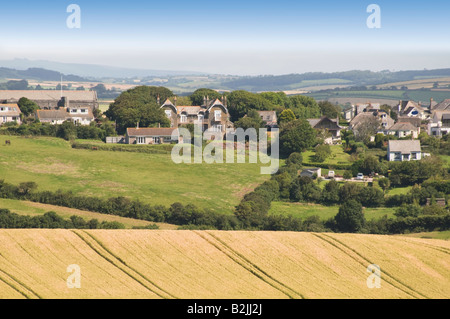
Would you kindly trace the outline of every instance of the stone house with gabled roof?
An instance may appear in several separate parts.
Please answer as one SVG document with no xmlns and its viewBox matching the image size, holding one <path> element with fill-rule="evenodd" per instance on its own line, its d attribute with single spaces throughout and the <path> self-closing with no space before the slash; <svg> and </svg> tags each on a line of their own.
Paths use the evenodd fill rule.
<svg viewBox="0 0 450 319">
<path fill-rule="evenodd" d="M 231 123 L 229 113 L 226 104 L 226 98 L 222 100 L 216 99 L 211 101 L 205 96 L 203 105 L 199 106 L 178 106 L 176 103 L 176 96 L 173 104 L 170 99 L 167 99 L 161 106 L 171 123 L 171 127 L 177 128 L 183 125 L 190 124 L 199 125 L 203 131 L 210 130 L 214 132 L 221 132 L 225 134 L 228 128 L 232 128 L 233 124 Z"/>
<path fill-rule="evenodd" d="M 336 142 L 341 140 L 340 133 L 343 127 L 342 128 L 339 124 L 339 118 L 333 119 L 331 119 L 326 116 L 322 116 L 321 118 L 309 119 L 307 119 L 307 120 L 311 126 L 313 128 L 320 131 L 326 131 L 330 133 L 331 133 L 331 137 L 326 138 L 324 142 L 326 144 L 332 144 Z"/>
<path fill-rule="evenodd" d="M 0 126 L 5 123 L 14 122 L 15 122 L 20 125 L 21 121 L 20 117 L 21 111 L 18 105 L 16 104 L 0 104 Z"/>
<path fill-rule="evenodd" d="M 389 128 L 387 130 L 387 134 L 390 135 L 394 135 L 398 137 L 399 138 L 410 136 L 413 138 L 417 138 L 420 133 L 420 127 L 415 126 L 409 122 L 397 122 Z"/>
</svg>

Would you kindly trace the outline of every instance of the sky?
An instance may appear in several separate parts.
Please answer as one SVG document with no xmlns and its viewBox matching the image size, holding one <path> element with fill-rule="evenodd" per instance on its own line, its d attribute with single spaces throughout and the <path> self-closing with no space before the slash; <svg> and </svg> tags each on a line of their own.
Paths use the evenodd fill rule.
<svg viewBox="0 0 450 319">
<path fill-rule="evenodd" d="M 43 0 L 26 2 L 18 0 L 0 3 L 2 27 L 0 31 L 0 60 L 22 58 L 72 63 L 100 64 L 120 67 L 169 70 L 184 70 L 223 74 L 249 75 L 303 73 L 308 72 L 329 72 L 360 69 L 377 71 L 382 70 L 393 70 L 450 68 L 450 1 L 396 0 L 343 1 L 319 0 L 315 1 L 289 0 L 265 1 L 248 0 L 208 1 L 204 0 L 126 1 Z M 66 20 L 72 17 L 73 11 L 67 12 L 67 7 L 74 3 L 80 7 L 80 28 L 70 28 Z M 380 10 L 380 28 L 369 28 L 367 21 L 374 12 L 366 9 L 371 4 L 376 4 Z"/>
</svg>

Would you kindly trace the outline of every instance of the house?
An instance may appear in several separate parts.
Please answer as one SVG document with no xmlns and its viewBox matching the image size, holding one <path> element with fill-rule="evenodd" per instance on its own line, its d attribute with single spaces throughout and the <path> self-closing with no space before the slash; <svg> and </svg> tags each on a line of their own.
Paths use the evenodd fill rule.
<svg viewBox="0 0 450 319">
<path fill-rule="evenodd" d="M 441 102 L 434 105 L 430 110 L 431 112 L 436 111 L 450 111 L 450 99 L 446 99 Z"/>
<path fill-rule="evenodd" d="M 278 125 L 276 111 L 257 111 L 261 118 L 266 124 L 267 134 L 272 137 L 274 136 L 273 133 L 274 135 L 273 129 L 277 129 Z"/>
<path fill-rule="evenodd" d="M 357 129 L 359 125 L 364 125 L 369 121 L 374 118 L 378 120 L 380 124 L 378 133 L 385 133 L 387 129 L 394 125 L 395 121 L 390 117 L 386 111 L 382 110 L 372 110 L 374 111 L 364 112 L 359 114 L 352 119 L 349 124 L 349 128 L 352 130 Z"/>
<path fill-rule="evenodd" d="M 178 106 L 176 102 L 176 96 L 173 103 L 168 98 L 161 106 L 170 122 L 171 127 L 177 128 L 183 125 L 192 124 L 199 125 L 203 131 L 209 130 L 215 132 L 221 132 L 225 134 L 228 128 L 234 127 L 230 120 L 230 116 L 226 104 L 226 98 L 222 100 L 216 99 L 210 102 L 208 97 L 204 97 L 204 103 L 200 106 Z"/>
<path fill-rule="evenodd" d="M 380 110 L 380 103 L 372 103 L 368 102 L 370 103 L 359 103 L 353 104 L 348 108 L 346 108 L 343 112 L 343 118 L 347 120 L 347 121 L 351 121 L 353 118 L 359 114 L 370 111 Z"/>
<path fill-rule="evenodd" d="M 331 144 L 335 143 L 341 139 L 340 136 L 340 132 L 343 127 L 339 126 L 339 120 L 338 116 L 336 119 L 331 119 L 325 116 L 320 117 L 322 118 L 316 119 L 307 119 L 307 120 L 311 126 L 312 127 L 317 130 L 322 131 L 326 131 L 332 134 L 331 135 L 331 136 L 326 138 L 324 142 L 326 144 Z"/>
<path fill-rule="evenodd" d="M 422 158 L 422 154 L 421 149 L 420 140 L 388 140 L 387 155 L 388 161 L 402 161 L 419 160 Z"/>
<path fill-rule="evenodd" d="M 125 144 L 161 144 L 174 143 L 178 141 L 178 129 L 174 128 L 138 128 L 127 128 L 125 138 Z M 176 138 L 172 138 L 173 131 L 176 135 Z"/>
<path fill-rule="evenodd" d="M 312 178 L 317 177 L 321 177 L 321 168 L 310 168 L 308 169 L 304 169 L 300 174 L 300 176 L 304 176 Z"/>
<path fill-rule="evenodd" d="M 394 109 L 398 116 L 417 117 L 421 119 L 426 119 L 427 115 L 426 110 L 423 108 L 417 103 L 413 101 L 409 101 L 401 100 L 398 104 Z"/>
<path fill-rule="evenodd" d="M 409 122 L 397 122 L 389 128 L 387 130 L 387 134 L 390 135 L 394 135 L 398 137 L 399 138 L 410 136 L 415 139 L 419 137 L 418 136 L 420 132 L 420 127 L 415 126 Z"/>
<path fill-rule="evenodd" d="M 16 122 L 17 124 L 21 124 L 21 120 L 20 117 L 21 111 L 18 105 L 16 104 L 0 104 L 0 126 L 5 123 L 12 122 Z"/>
<path fill-rule="evenodd" d="M 427 131 L 428 129 L 428 134 L 431 135 L 439 137 L 450 133 L 450 108 L 447 110 L 435 110 L 433 111 L 429 122 L 428 121 Z"/>
<path fill-rule="evenodd" d="M 57 109 L 60 107 L 67 107 L 70 101 L 70 106 L 77 107 L 88 106 L 91 110 L 98 109 L 99 106 L 96 91 L 83 91 L 67 90 L 63 91 L 55 90 L 0 90 L 0 103 L 18 103 L 20 98 L 25 97 L 35 102 L 40 108 L 45 110 L 50 109 Z"/>
<path fill-rule="evenodd" d="M 92 111 L 90 107 L 86 106 L 74 107 L 70 107 L 45 110 L 36 110 L 35 115 L 36 119 L 43 123 L 57 124 L 61 124 L 66 121 L 71 121 L 75 124 L 80 125 L 88 125 L 94 120 L 94 116 Z"/>
</svg>

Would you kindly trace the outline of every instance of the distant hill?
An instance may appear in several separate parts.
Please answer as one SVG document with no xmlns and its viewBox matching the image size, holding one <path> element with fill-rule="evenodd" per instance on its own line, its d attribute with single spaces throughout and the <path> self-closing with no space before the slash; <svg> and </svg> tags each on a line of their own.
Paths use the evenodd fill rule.
<svg viewBox="0 0 450 319">
<path fill-rule="evenodd" d="M 232 90 L 235 90 L 244 88 L 250 91 L 277 91 L 297 89 L 304 87 L 309 87 L 327 84 L 334 84 L 345 83 L 346 86 L 360 86 L 377 85 L 386 83 L 408 81 L 423 78 L 437 78 L 450 76 L 450 69 L 436 69 L 434 70 L 422 70 L 400 71 L 395 72 L 387 71 L 376 72 L 364 70 L 356 70 L 340 72 L 326 73 L 318 72 L 299 74 L 278 75 L 278 76 L 271 75 L 247 77 L 243 77 L 222 83 L 222 85 Z"/>
<path fill-rule="evenodd" d="M 29 68 L 25 70 L 18 70 L 10 68 L 0 67 L 0 78 L 29 79 L 39 80 L 44 81 L 60 81 L 61 77 L 61 73 L 56 71 L 49 70 L 41 68 Z M 63 74 L 64 81 L 68 81 L 85 82 L 90 80 L 76 75 L 70 74 Z"/>
<path fill-rule="evenodd" d="M 79 76 L 93 78 L 120 78 L 135 77 L 158 76 L 194 75 L 205 74 L 200 72 L 177 70 L 164 70 L 142 69 L 126 68 L 92 64 L 66 63 L 42 60 L 15 59 L 11 60 L 0 60 L 0 67 L 5 67 L 18 69 L 37 68 L 44 68 L 68 74 L 76 74 Z"/>
</svg>

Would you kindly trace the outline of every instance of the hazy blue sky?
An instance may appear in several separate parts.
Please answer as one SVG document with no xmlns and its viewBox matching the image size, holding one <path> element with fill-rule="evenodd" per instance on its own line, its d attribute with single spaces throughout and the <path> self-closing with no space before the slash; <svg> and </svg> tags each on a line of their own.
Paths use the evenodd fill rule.
<svg viewBox="0 0 450 319">
<path fill-rule="evenodd" d="M 155 1 L 40 1 L 26 2 L 18 0 L 0 4 L 2 26 L 0 30 L 0 60 L 16 58 L 40 59 L 68 62 L 100 64 L 128 67 L 175 70 L 189 70 L 228 74 L 277 74 L 358 69 L 380 70 L 384 69 L 397 70 L 450 67 L 450 1 L 403 1 L 323 1 L 278 0 L 274 1 L 235 0 L 227 1 L 177 0 Z M 66 26 L 67 13 L 66 8 L 71 2 L 81 7 L 81 29 L 71 29 Z M 365 22 L 370 14 L 365 11 L 370 3 L 378 4 L 381 9 L 381 29 L 369 29 Z"/>
</svg>

